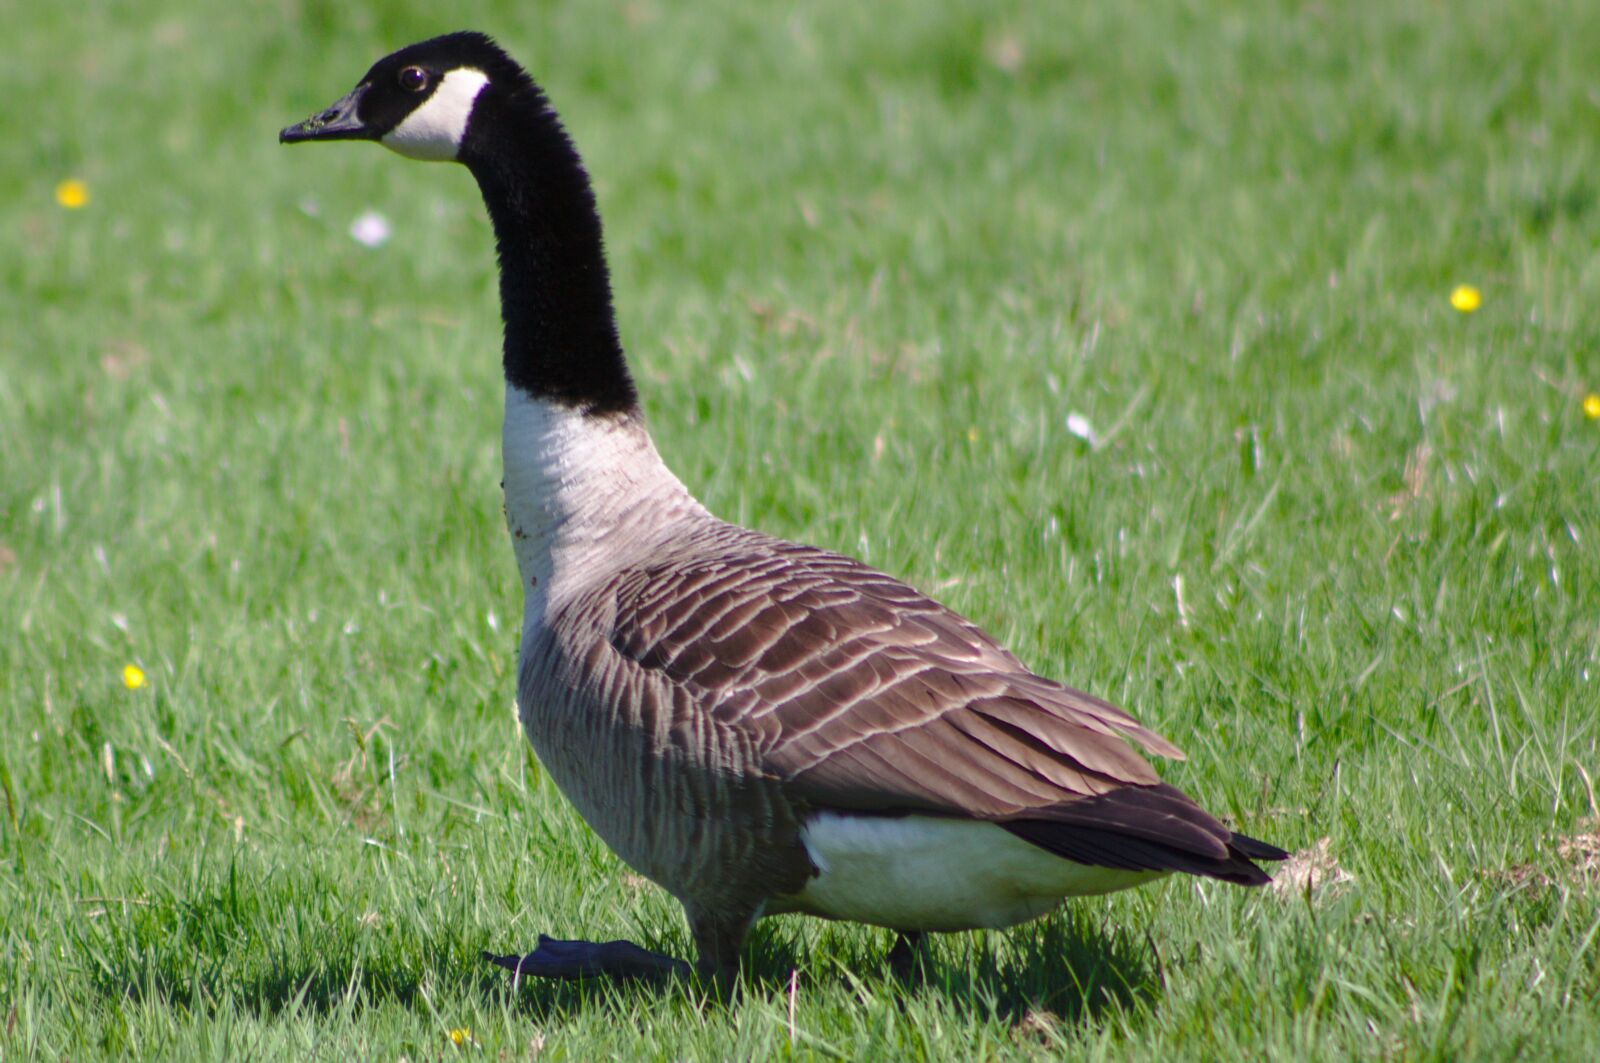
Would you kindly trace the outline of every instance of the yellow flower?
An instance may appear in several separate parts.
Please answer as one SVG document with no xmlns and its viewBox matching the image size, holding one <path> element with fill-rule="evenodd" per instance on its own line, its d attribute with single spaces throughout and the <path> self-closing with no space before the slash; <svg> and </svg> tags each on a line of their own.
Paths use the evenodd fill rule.
<svg viewBox="0 0 1600 1063">
<path fill-rule="evenodd" d="M 59 205 L 68 209 L 79 209 L 85 207 L 90 201 L 90 191 L 88 185 L 82 180 L 75 178 L 70 178 L 59 183 L 55 190 L 55 198 Z"/>
<path fill-rule="evenodd" d="M 1479 289 L 1474 286 L 1462 284 L 1458 286 L 1451 292 L 1450 299 L 1451 304 L 1458 312 L 1469 314 L 1479 309 L 1482 304 L 1482 295 Z"/>
<path fill-rule="evenodd" d="M 125 666 L 122 672 L 122 678 L 125 686 L 130 690 L 137 690 L 147 685 L 147 678 L 145 672 L 136 664 L 130 663 Z"/>
<path fill-rule="evenodd" d="M 449 1035 L 453 1044 L 458 1047 L 470 1044 L 474 1044 L 470 1028 L 463 1027 L 451 1029 Z"/>
<path fill-rule="evenodd" d="M 969 443 L 976 443 L 979 439 L 980 434 L 977 427 L 969 427 L 966 434 Z"/>
<path fill-rule="evenodd" d="M 1586 417 L 1591 420 L 1600 420 L 1600 394 L 1591 393 L 1584 398 L 1582 408 Z"/>
</svg>

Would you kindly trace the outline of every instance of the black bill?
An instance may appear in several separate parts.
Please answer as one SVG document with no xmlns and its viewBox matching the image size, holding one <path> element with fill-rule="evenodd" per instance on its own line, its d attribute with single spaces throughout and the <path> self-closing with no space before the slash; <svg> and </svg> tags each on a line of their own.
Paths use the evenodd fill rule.
<svg viewBox="0 0 1600 1063">
<path fill-rule="evenodd" d="M 287 143 L 316 140 L 375 139 L 359 116 L 359 104 L 368 87 L 363 84 L 324 110 L 300 123 L 284 128 L 280 133 L 280 142 Z"/>
</svg>

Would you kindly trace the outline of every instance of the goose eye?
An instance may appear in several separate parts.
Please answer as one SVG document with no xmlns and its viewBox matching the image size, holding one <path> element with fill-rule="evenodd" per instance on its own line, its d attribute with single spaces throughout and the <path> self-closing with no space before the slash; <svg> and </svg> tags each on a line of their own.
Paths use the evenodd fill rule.
<svg viewBox="0 0 1600 1063">
<path fill-rule="evenodd" d="M 427 73 L 422 68 L 415 66 L 409 66 L 400 70 L 398 74 L 398 81 L 401 87 L 410 92 L 418 92 L 427 86 L 428 78 Z"/>
</svg>

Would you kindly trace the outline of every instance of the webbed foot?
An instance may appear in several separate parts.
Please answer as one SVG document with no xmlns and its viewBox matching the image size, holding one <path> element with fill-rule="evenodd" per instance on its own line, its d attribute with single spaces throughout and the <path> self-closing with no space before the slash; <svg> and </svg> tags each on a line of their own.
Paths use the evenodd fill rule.
<svg viewBox="0 0 1600 1063">
<path fill-rule="evenodd" d="M 498 955 L 485 951 L 483 958 L 512 972 L 518 978 L 533 976 L 570 980 L 607 978 L 657 980 L 691 975 L 691 968 L 687 963 L 666 955 L 652 952 L 625 940 L 602 942 L 559 940 L 540 934 L 537 949 L 525 955 Z"/>
</svg>

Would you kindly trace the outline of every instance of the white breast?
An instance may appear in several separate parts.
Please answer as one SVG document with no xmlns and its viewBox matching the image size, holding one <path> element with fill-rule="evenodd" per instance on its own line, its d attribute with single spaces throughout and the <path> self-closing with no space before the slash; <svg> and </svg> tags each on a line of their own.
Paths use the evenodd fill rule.
<svg viewBox="0 0 1600 1063">
<path fill-rule="evenodd" d="M 672 533 L 682 519 L 707 518 L 706 512 L 662 461 L 642 423 L 633 416 L 594 416 L 507 386 L 503 439 L 506 515 L 527 599 L 525 627 L 538 626 L 545 607 L 564 593 L 581 591 Z"/>
<path fill-rule="evenodd" d="M 801 837 L 819 872 L 800 894 L 774 901 L 769 912 L 797 911 L 907 930 L 949 931 L 1013 925 L 1045 914 L 1066 897 L 1107 893 L 1133 887 L 1161 877 L 1161 873 L 1128 871 L 1082 865 L 1054 855 L 989 822 L 926 816 L 877 817 L 823 812 L 809 818 Z"/>
</svg>

